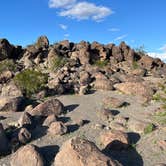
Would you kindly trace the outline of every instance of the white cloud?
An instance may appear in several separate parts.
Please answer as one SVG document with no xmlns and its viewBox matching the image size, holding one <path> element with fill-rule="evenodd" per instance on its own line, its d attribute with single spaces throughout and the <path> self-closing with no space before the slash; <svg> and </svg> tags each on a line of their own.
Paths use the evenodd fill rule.
<svg viewBox="0 0 166 166">
<path fill-rule="evenodd" d="M 61 29 L 65 30 L 69 27 L 68 26 L 63 24 L 59 24 L 59 25 Z"/>
<path fill-rule="evenodd" d="M 77 1 L 75 0 L 49 0 L 49 7 L 52 8 L 65 8 L 69 7 L 75 3 Z"/>
<path fill-rule="evenodd" d="M 114 41 L 118 41 L 123 39 L 127 37 L 129 35 L 125 34 L 124 35 L 118 36 L 118 37 L 114 39 Z"/>
<path fill-rule="evenodd" d="M 117 32 L 121 30 L 118 28 L 109 28 L 111 29 L 107 29 L 112 32 Z"/>
<path fill-rule="evenodd" d="M 95 4 L 86 2 L 80 2 L 73 5 L 73 6 L 60 12 L 59 15 L 62 16 L 71 18 L 80 20 L 84 20 L 91 19 L 96 21 L 100 21 L 101 20 L 107 16 L 113 13 L 114 12 L 110 9 L 106 7 L 102 6 L 96 6 Z"/>
<path fill-rule="evenodd" d="M 159 58 L 164 61 L 166 61 L 166 52 L 164 53 L 158 53 L 150 52 L 152 53 L 148 53 L 148 55 L 154 58 Z"/>
<path fill-rule="evenodd" d="M 166 52 L 166 44 L 160 48 L 158 49 L 160 50 Z"/>
<path fill-rule="evenodd" d="M 155 58 L 159 58 L 164 61 L 166 62 L 166 44 L 164 45 L 160 48 L 158 50 L 162 51 L 160 52 L 152 52 L 148 53 L 149 55 L 150 56 Z"/>
<path fill-rule="evenodd" d="M 64 37 L 67 38 L 71 35 L 69 34 L 64 34 Z"/>
</svg>

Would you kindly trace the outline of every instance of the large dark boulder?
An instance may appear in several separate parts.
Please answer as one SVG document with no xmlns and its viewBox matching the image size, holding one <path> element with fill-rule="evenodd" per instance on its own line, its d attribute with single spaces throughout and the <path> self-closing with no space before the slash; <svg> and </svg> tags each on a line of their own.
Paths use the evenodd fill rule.
<svg viewBox="0 0 166 166">
<path fill-rule="evenodd" d="M 3 60 L 8 58 L 11 57 L 14 50 L 14 46 L 11 45 L 8 40 L 4 39 L 0 39 L 0 60 Z"/>
</svg>

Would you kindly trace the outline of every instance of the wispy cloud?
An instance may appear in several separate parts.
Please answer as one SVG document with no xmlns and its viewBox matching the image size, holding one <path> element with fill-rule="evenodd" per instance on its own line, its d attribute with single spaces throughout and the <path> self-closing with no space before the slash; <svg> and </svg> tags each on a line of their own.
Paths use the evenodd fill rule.
<svg viewBox="0 0 166 166">
<path fill-rule="evenodd" d="M 148 53 L 148 55 L 155 58 L 159 58 L 164 61 L 166 61 L 166 52 L 164 53 L 159 53 L 152 52 Z"/>
<path fill-rule="evenodd" d="M 108 30 L 108 31 L 115 32 L 121 31 L 120 30 L 119 28 L 111 28 L 109 29 Z"/>
<path fill-rule="evenodd" d="M 158 49 L 160 50 L 166 52 L 166 44 L 164 45 L 160 48 Z"/>
<path fill-rule="evenodd" d="M 86 20 L 90 19 L 99 22 L 105 18 L 106 17 L 112 14 L 113 12 L 110 8 L 103 6 L 97 6 L 96 4 L 84 1 L 85 2 L 77 2 L 77 0 L 49 0 L 49 7 L 52 8 L 59 8 L 60 10 L 59 15 L 64 17 L 68 17 L 73 19 L 82 20 Z"/>
<path fill-rule="evenodd" d="M 118 37 L 114 39 L 114 41 L 118 41 L 123 39 L 127 37 L 129 35 L 127 34 L 123 34 L 125 35 L 118 36 Z"/>
<path fill-rule="evenodd" d="M 77 0 L 49 0 L 49 7 L 52 8 L 67 8 L 74 4 L 76 1 Z"/>
<path fill-rule="evenodd" d="M 64 38 L 65 36 L 66 38 L 70 36 L 70 34 L 64 34 Z"/>
<path fill-rule="evenodd" d="M 162 52 L 152 52 L 148 53 L 151 57 L 158 58 L 159 58 L 164 61 L 166 62 L 166 44 L 164 45 L 157 50 L 160 50 Z"/>
<path fill-rule="evenodd" d="M 60 28 L 64 30 L 67 30 L 68 26 L 63 24 L 59 24 Z"/>
</svg>

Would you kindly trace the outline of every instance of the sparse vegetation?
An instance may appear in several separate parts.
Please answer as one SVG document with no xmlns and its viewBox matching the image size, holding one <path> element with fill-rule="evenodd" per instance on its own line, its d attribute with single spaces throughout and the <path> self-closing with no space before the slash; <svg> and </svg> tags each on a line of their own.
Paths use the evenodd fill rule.
<svg viewBox="0 0 166 166">
<path fill-rule="evenodd" d="M 160 82 L 159 87 L 162 93 L 158 93 L 160 92 L 156 93 L 153 97 L 153 100 L 157 101 L 162 103 L 162 108 L 161 112 L 158 112 L 154 114 L 154 118 L 157 122 L 158 123 L 161 125 L 165 125 L 166 123 L 166 88 L 165 84 L 161 84 Z"/>
<path fill-rule="evenodd" d="M 166 116 L 166 111 L 161 111 L 163 112 L 159 112 L 154 115 L 161 117 Z"/>
<path fill-rule="evenodd" d="M 0 73 L 1 73 L 8 70 L 12 71 L 16 71 L 16 66 L 14 62 L 12 61 L 14 60 L 10 60 L 6 59 L 8 60 L 4 60 L 0 62 Z"/>
<path fill-rule="evenodd" d="M 146 46 L 142 45 L 140 46 L 136 48 L 135 47 L 135 52 L 137 52 L 139 54 L 144 55 L 148 52 L 145 51 L 145 47 Z"/>
<path fill-rule="evenodd" d="M 64 66 L 67 62 L 67 58 L 61 57 L 57 57 L 53 59 L 52 62 L 51 66 L 51 70 L 54 71 Z"/>
<path fill-rule="evenodd" d="M 155 126 L 151 123 L 149 124 L 148 124 L 146 128 L 144 130 L 144 134 L 148 134 L 152 132 L 154 130 Z"/>
<path fill-rule="evenodd" d="M 28 70 L 25 70 L 15 76 L 14 80 L 17 86 L 22 90 L 22 91 L 24 95 L 29 97 L 35 93 L 36 93 L 43 89 L 45 86 L 47 82 L 47 75 L 43 74 L 40 72 L 32 70 L 26 69 Z"/>
<path fill-rule="evenodd" d="M 94 65 L 99 67 L 102 68 L 108 65 L 109 61 L 108 60 L 100 61 L 102 60 L 97 60 L 93 62 Z"/>
<path fill-rule="evenodd" d="M 132 149 L 136 149 L 137 144 L 135 143 L 131 143 L 129 147 Z"/>
<path fill-rule="evenodd" d="M 133 69 L 138 69 L 139 67 L 138 62 L 137 61 L 133 61 L 132 65 Z"/>
</svg>

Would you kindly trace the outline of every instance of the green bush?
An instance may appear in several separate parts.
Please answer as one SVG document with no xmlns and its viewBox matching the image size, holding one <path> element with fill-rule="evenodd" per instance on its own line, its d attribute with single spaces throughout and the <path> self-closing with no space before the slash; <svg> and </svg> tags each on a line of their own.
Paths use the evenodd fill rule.
<svg viewBox="0 0 166 166">
<path fill-rule="evenodd" d="M 102 61 L 100 60 L 95 60 L 97 61 L 93 62 L 94 65 L 99 67 L 102 68 L 108 65 L 109 61 L 107 60 Z"/>
<path fill-rule="evenodd" d="M 144 134 L 146 134 L 150 133 L 154 130 L 154 126 L 151 122 L 150 124 L 148 124 L 146 128 L 144 130 Z"/>
<path fill-rule="evenodd" d="M 133 61 L 132 65 L 133 69 L 138 69 L 139 67 L 139 65 L 137 61 Z"/>
<path fill-rule="evenodd" d="M 48 78 L 46 74 L 43 74 L 40 72 L 28 69 L 26 70 L 25 70 L 18 74 L 14 77 L 14 80 L 16 84 L 22 91 L 25 96 L 29 97 L 34 94 L 38 92 L 44 88 L 47 82 Z"/>
<path fill-rule="evenodd" d="M 57 57 L 53 59 L 52 62 L 51 66 L 51 70 L 53 70 L 53 71 L 58 69 L 64 66 L 67 62 L 67 58 L 61 57 Z"/>
<path fill-rule="evenodd" d="M 12 71 L 16 71 L 16 66 L 14 62 L 12 61 L 14 60 L 4 60 L 0 62 L 0 73 L 1 73 L 8 70 Z"/>
</svg>

